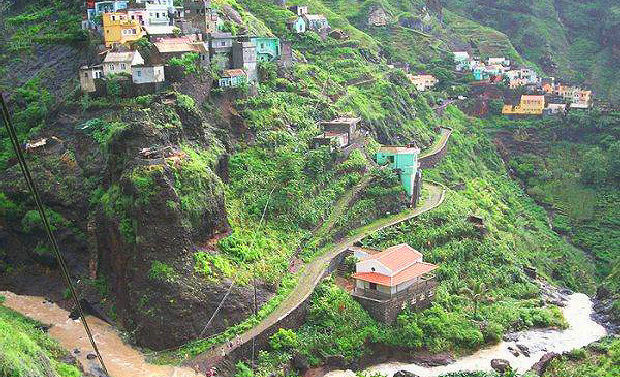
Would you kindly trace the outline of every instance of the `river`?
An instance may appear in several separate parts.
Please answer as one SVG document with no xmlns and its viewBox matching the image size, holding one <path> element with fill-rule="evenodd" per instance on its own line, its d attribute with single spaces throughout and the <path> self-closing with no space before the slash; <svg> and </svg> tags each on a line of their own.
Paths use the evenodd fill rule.
<svg viewBox="0 0 620 377">
<path fill-rule="evenodd" d="M 427 367 L 415 364 L 399 363 L 388 363 L 376 365 L 365 369 L 370 374 L 378 373 L 390 377 L 400 370 L 406 370 L 422 377 L 435 377 L 460 371 L 493 371 L 490 365 L 491 359 L 503 359 L 508 360 L 513 368 L 522 373 L 528 370 L 545 354 L 549 352 L 562 353 L 588 345 L 600 339 L 607 333 L 604 327 L 594 321 L 591 317 L 593 310 L 593 303 L 586 294 L 576 293 L 567 297 L 566 306 L 562 308 L 563 314 L 569 325 L 566 330 L 544 329 L 534 329 L 511 334 L 511 338 L 516 341 L 503 341 L 496 345 L 482 349 L 472 354 L 458 359 L 453 363 L 445 366 Z M 516 349 L 517 344 L 526 346 L 530 352 L 529 358 L 523 355 L 515 356 L 510 352 L 509 347 Z M 354 377 L 352 371 L 336 370 L 327 374 L 326 377 Z"/>
<path fill-rule="evenodd" d="M 42 323 L 50 326 L 49 335 L 58 341 L 61 346 L 69 351 L 83 364 L 85 371 L 97 376 L 103 375 L 98 370 L 98 360 L 88 360 L 87 355 L 93 351 L 80 320 L 71 320 L 67 311 L 41 297 L 17 295 L 11 292 L 5 291 L 0 293 L 0 295 L 6 297 L 5 305 L 13 310 Z M 192 369 L 166 365 L 156 365 L 148 363 L 141 352 L 125 343 L 119 334 L 113 327 L 97 318 L 89 316 L 87 320 L 111 377 L 194 377 L 203 376 Z M 73 354 L 74 349 L 80 350 L 80 354 Z"/>
<path fill-rule="evenodd" d="M 370 373 L 380 373 L 391 377 L 396 372 L 403 369 L 414 373 L 422 377 L 433 377 L 452 372 L 474 370 L 491 370 L 490 361 L 496 358 L 505 359 L 520 372 L 526 371 L 547 352 L 561 353 L 582 347 L 596 341 L 606 335 L 606 329 L 591 319 L 593 303 L 585 294 L 576 293 L 568 297 L 563 312 L 569 326 L 566 330 L 543 329 L 533 329 L 512 334 L 513 341 L 504 341 L 494 346 L 482 349 L 471 355 L 462 357 L 450 365 L 431 367 L 402 363 L 386 363 L 373 366 L 365 370 Z M 92 352 L 88 339 L 80 322 L 69 318 L 68 312 L 41 297 L 17 295 L 6 291 L 0 294 L 6 297 L 6 306 L 26 316 L 45 324 L 50 325 L 49 334 L 68 350 L 79 349 L 80 353 L 75 355 L 86 369 L 94 375 L 98 375 L 96 368 L 98 364 L 96 360 L 88 360 L 87 355 Z M 89 316 L 88 321 L 112 377 L 200 377 L 192 368 L 149 364 L 141 352 L 126 344 L 116 330 L 108 324 L 94 317 Z M 527 346 L 531 353 L 529 357 L 523 355 L 515 356 L 507 348 L 516 348 L 517 344 Z M 335 370 L 327 374 L 328 377 L 353 377 L 352 371 Z"/>
</svg>

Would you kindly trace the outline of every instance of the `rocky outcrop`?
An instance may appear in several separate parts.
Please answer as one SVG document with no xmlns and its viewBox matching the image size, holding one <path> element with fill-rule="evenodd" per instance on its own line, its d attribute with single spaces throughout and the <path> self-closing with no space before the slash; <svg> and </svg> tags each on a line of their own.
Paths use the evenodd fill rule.
<svg viewBox="0 0 620 377">
<path fill-rule="evenodd" d="M 209 281 L 194 271 L 194 254 L 199 244 L 207 244 L 210 239 L 228 231 L 229 227 L 224 201 L 223 182 L 214 172 L 225 171 L 225 150 L 205 118 L 189 104 L 177 105 L 177 99 L 173 96 L 159 98 L 150 106 L 139 111 L 123 113 L 119 116 L 126 128 L 116 135 L 110 143 L 103 188 L 105 192 L 97 211 L 96 232 L 100 271 L 105 275 L 111 293 L 115 300 L 116 313 L 123 326 L 134 333 L 137 344 L 154 349 L 162 349 L 177 346 L 199 336 L 213 334 L 239 322 L 252 314 L 254 295 L 253 288 L 234 286 L 230 294 L 210 327 L 205 326 L 227 292 L 230 281 Z M 268 287 L 258 287 L 257 294 L 259 306 L 272 295 Z"/>
<path fill-rule="evenodd" d="M 559 354 L 552 352 L 551 352 L 542 356 L 540 360 L 532 366 L 531 371 L 532 371 L 537 374 L 536 375 L 540 376 L 544 375 L 549 364 L 553 359 L 559 356 Z"/>
<path fill-rule="evenodd" d="M 389 16 L 383 8 L 379 6 L 373 6 L 369 9 L 368 18 L 368 25 L 378 27 L 386 27 L 389 21 Z"/>
<path fill-rule="evenodd" d="M 510 364 L 507 360 L 503 359 L 492 359 L 491 362 L 491 367 L 498 373 L 503 374 L 511 370 L 511 368 Z"/>
</svg>

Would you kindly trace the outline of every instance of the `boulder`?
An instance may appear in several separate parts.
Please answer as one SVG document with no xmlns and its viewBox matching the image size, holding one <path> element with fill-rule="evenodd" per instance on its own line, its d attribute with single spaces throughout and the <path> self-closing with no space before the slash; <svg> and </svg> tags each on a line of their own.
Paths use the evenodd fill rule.
<svg viewBox="0 0 620 377">
<path fill-rule="evenodd" d="M 419 376 L 413 373 L 406 370 L 400 370 L 394 374 L 394 377 L 419 377 Z"/>
<path fill-rule="evenodd" d="M 512 355 L 516 357 L 520 356 L 520 355 L 519 351 L 515 348 L 511 346 L 510 347 L 509 345 L 508 350 Z"/>
<path fill-rule="evenodd" d="M 297 353 L 292 357 L 291 362 L 291 364 L 294 369 L 298 371 L 300 375 L 303 375 L 309 368 L 309 363 L 307 357 L 298 353 Z"/>
<path fill-rule="evenodd" d="M 549 364 L 555 357 L 560 356 L 556 353 L 552 352 L 544 354 L 538 362 L 534 364 L 530 370 L 532 371 L 539 376 L 541 376 L 545 373 L 547 368 Z"/>
<path fill-rule="evenodd" d="M 511 370 L 511 367 L 509 361 L 504 359 L 492 359 L 490 364 L 493 369 L 498 373 L 503 374 Z"/>
<path fill-rule="evenodd" d="M 343 355 L 332 355 L 332 356 L 328 356 L 325 361 L 327 365 L 338 369 L 342 369 L 346 367 L 346 361 Z"/>
<path fill-rule="evenodd" d="M 522 344 L 517 344 L 517 347 L 521 352 L 524 356 L 529 357 L 531 353 L 528 347 Z"/>
</svg>

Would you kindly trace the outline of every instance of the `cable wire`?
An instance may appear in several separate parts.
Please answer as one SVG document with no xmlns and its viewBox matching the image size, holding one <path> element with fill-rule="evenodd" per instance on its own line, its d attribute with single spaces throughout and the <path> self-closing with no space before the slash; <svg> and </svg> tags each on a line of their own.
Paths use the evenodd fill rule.
<svg viewBox="0 0 620 377">
<path fill-rule="evenodd" d="M 63 276 L 69 289 L 84 328 L 91 344 L 98 358 L 104 373 L 109 376 L 108 372 L 101 354 L 97 346 L 87 322 L 76 292 L 70 277 L 69 270 L 60 252 L 57 241 L 52 231 L 34 180 L 33 180 L 22 152 L 17 135 L 4 99 L 4 93 L 0 91 L 0 100 L 3 119 L 12 144 L 19 162 L 20 168 L 35 202 L 49 240 L 52 246 L 53 251 L 60 267 Z"/>
</svg>

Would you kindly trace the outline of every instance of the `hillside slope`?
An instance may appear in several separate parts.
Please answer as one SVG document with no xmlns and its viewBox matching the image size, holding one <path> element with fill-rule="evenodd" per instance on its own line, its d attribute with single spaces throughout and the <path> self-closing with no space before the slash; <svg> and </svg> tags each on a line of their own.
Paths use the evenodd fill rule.
<svg viewBox="0 0 620 377">
<path fill-rule="evenodd" d="M 582 2 L 563 0 L 529 0 L 511 1 L 469 0 L 447 0 L 444 5 L 449 9 L 477 20 L 483 24 L 507 34 L 521 55 L 526 59 L 538 65 L 549 75 L 591 86 L 597 95 L 617 103 L 620 99 L 620 83 L 617 79 L 617 63 L 620 58 L 620 8 L 616 2 L 608 0 L 601 0 Z"/>
</svg>

